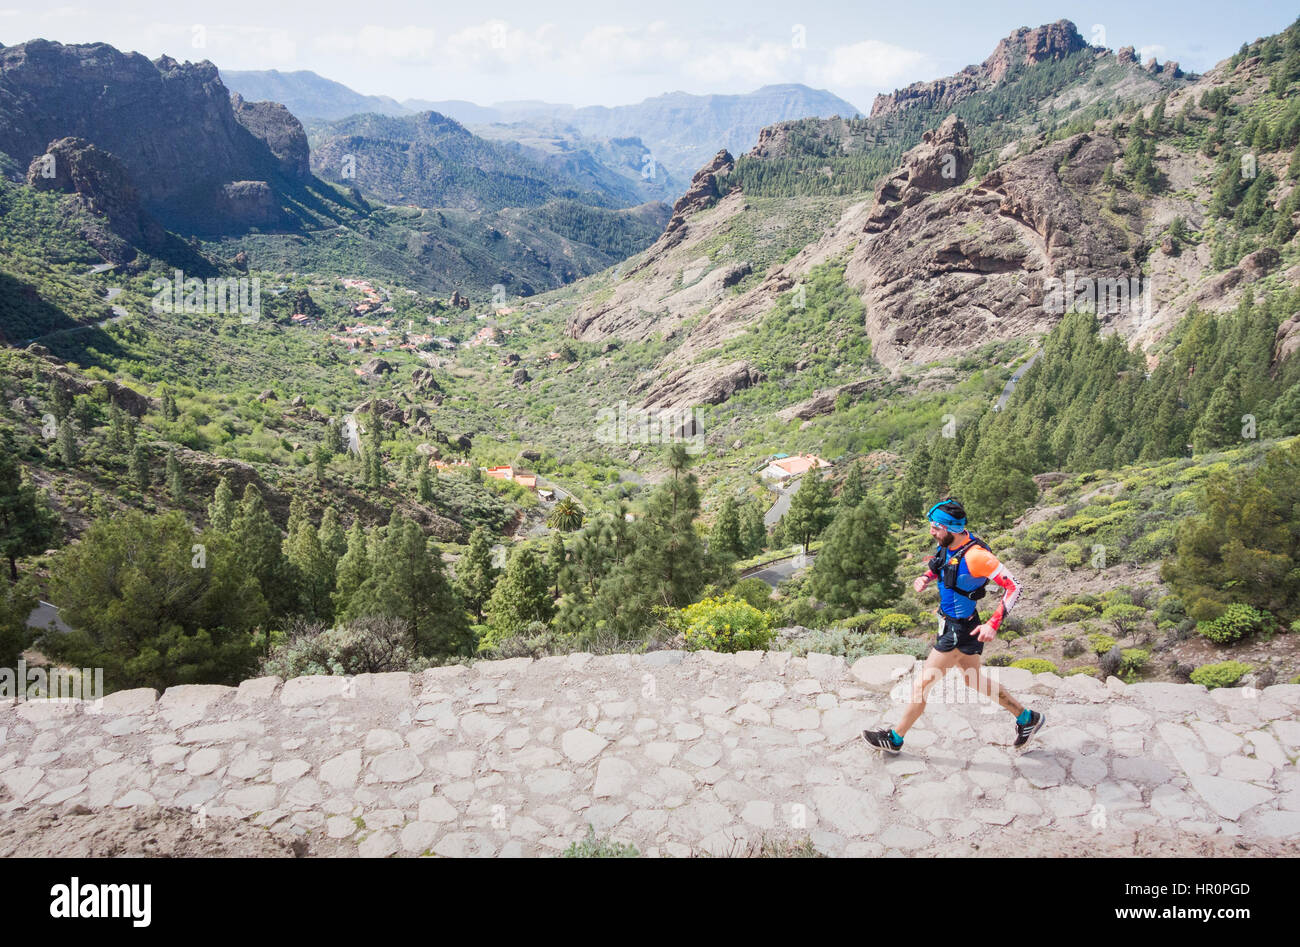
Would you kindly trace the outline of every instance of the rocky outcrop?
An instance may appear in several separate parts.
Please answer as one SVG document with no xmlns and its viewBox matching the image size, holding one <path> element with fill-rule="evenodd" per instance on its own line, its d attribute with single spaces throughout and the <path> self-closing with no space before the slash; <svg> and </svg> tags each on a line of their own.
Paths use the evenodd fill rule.
<svg viewBox="0 0 1300 947">
<path fill-rule="evenodd" d="M 692 215 L 713 205 L 721 195 L 718 183 L 718 177 L 734 169 L 734 159 L 725 149 L 721 149 L 708 164 L 696 172 L 686 193 L 675 202 L 670 220 L 655 247 L 661 250 L 673 246 L 683 238 L 687 219 Z"/>
<path fill-rule="evenodd" d="M 888 94 L 876 94 L 869 117 L 873 118 L 917 107 L 928 109 L 946 109 L 980 89 L 980 74 L 977 66 L 967 66 L 963 71 L 952 76 L 935 80 L 918 82 Z"/>
<path fill-rule="evenodd" d="M 831 413 L 840 397 L 846 395 L 854 399 L 869 390 L 880 386 L 879 380 L 864 379 L 815 393 L 812 397 L 776 412 L 777 417 L 785 424 L 793 420 L 806 420 Z"/>
<path fill-rule="evenodd" d="M 139 193 L 122 163 L 113 155 L 98 148 L 84 139 L 69 137 L 50 142 L 42 154 L 32 159 L 26 175 L 26 183 L 37 190 L 56 191 L 73 195 L 89 214 L 104 218 L 107 228 L 118 240 L 111 239 L 96 225 L 88 224 L 81 233 L 108 261 L 123 264 L 135 258 L 135 249 L 157 250 L 165 240 L 164 230 L 141 205 Z"/>
<path fill-rule="evenodd" d="M 243 218 L 233 222 L 222 216 L 232 204 L 247 211 L 246 194 L 227 194 L 224 189 L 234 182 L 263 182 L 272 192 L 294 184 L 302 128 L 281 108 L 256 105 L 245 116 L 257 131 L 252 131 L 237 119 L 231 100 L 212 62 L 180 63 L 166 55 L 152 62 L 138 53 L 123 53 L 106 44 L 64 45 L 40 39 L 0 49 L 0 149 L 24 168 L 53 141 L 75 136 L 117 157 L 145 208 L 166 227 L 191 232 L 217 232 L 244 227 Z"/>
<path fill-rule="evenodd" d="M 1071 21 L 1063 19 L 1054 23 L 1032 28 L 1021 28 L 999 42 L 993 53 L 982 63 L 981 72 L 993 82 L 998 82 L 1010 71 L 1017 66 L 1060 60 L 1073 53 L 1085 49 L 1088 45 Z"/>
<path fill-rule="evenodd" d="M 736 392 L 760 383 L 766 377 L 747 361 L 739 360 L 722 366 L 708 366 L 704 372 L 690 367 L 672 373 L 651 387 L 643 399 L 642 405 L 646 408 L 674 409 L 696 405 L 717 404 L 726 400 Z"/>
<path fill-rule="evenodd" d="M 955 116 L 948 116 L 935 132 L 925 131 L 921 144 L 906 153 L 900 168 L 876 189 L 876 205 L 864 229 L 869 233 L 878 233 L 886 229 L 905 209 L 918 203 L 930 194 L 963 184 L 973 164 L 973 153 L 964 124 Z"/>
<path fill-rule="evenodd" d="M 1276 333 L 1273 351 L 1272 363 L 1275 371 L 1282 363 L 1300 349 L 1300 312 L 1292 315 L 1280 325 Z"/>
<path fill-rule="evenodd" d="M 393 371 L 393 366 L 385 360 L 381 358 L 375 357 L 364 363 L 361 368 L 364 373 L 370 375 L 382 375 Z"/>
<path fill-rule="evenodd" d="M 308 181 L 311 176 L 308 140 L 302 125 L 283 105 L 275 102 L 247 102 L 237 93 L 232 93 L 231 100 L 236 120 L 256 136 L 265 142 L 287 176 L 300 181 Z"/>
<path fill-rule="evenodd" d="M 1072 271 L 1080 277 L 1130 278 L 1139 272 L 1123 250 L 1128 238 L 1099 214 L 1089 191 L 1121 151 L 1110 137 L 1084 134 L 1052 144 L 995 170 L 970 191 L 936 193 L 908 206 L 899 201 L 876 205 L 868 217 L 865 239 L 858 245 L 846 271 L 846 280 L 862 290 L 874 356 L 887 366 L 928 361 L 995 339 L 1042 333 L 1056 323 L 1065 307 L 1054 312 L 1045 297 L 1045 282 Z"/>
<path fill-rule="evenodd" d="M 1009 73 L 1018 67 L 1059 60 L 1089 47 L 1073 23 L 1065 19 L 1034 28 L 1022 27 L 1000 41 L 991 55 L 980 66 L 970 65 L 953 76 L 925 82 L 918 82 L 889 94 L 877 94 L 870 114 L 873 118 L 917 107 L 929 109 L 946 109 L 979 90 L 1002 81 Z"/>
<path fill-rule="evenodd" d="M 216 212 L 223 221 L 240 228 L 253 227 L 271 228 L 283 224 L 282 213 L 274 192 L 266 181 L 239 181 L 223 185 L 216 206 Z"/>
</svg>

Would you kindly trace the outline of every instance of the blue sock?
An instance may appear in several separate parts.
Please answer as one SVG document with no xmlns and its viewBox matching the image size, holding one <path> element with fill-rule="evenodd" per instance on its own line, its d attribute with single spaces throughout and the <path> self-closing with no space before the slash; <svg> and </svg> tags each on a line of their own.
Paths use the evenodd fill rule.
<svg viewBox="0 0 1300 947">
<path fill-rule="evenodd" d="M 1032 713 L 1027 707 L 1017 716 L 1016 721 L 1018 725 L 1026 725 L 1032 720 Z"/>
<path fill-rule="evenodd" d="M 892 729 L 889 731 L 890 739 L 894 746 L 898 747 L 903 745 L 903 738 Z"/>
</svg>

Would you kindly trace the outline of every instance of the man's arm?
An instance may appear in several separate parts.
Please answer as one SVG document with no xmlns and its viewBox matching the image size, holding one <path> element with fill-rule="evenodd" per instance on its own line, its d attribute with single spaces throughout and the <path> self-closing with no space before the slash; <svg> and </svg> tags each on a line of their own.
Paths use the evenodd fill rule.
<svg viewBox="0 0 1300 947">
<path fill-rule="evenodd" d="M 1018 599 L 1020 591 L 1019 584 L 1005 567 L 993 554 L 981 548 L 971 549 L 966 557 L 967 567 L 971 574 L 978 578 L 987 578 L 1003 588 L 1004 594 L 993 614 L 985 624 L 990 632 L 988 637 L 981 637 L 981 640 L 991 640 L 1005 618 Z"/>
</svg>

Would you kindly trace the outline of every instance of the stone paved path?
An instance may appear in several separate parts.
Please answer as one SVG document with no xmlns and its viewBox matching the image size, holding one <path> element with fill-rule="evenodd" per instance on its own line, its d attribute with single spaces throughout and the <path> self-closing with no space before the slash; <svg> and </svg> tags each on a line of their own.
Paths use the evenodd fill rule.
<svg viewBox="0 0 1300 947">
<path fill-rule="evenodd" d="M 805 838 L 830 855 L 919 854 L 956 839 L 969 846 L 1005 833 L 1056 830 L 1076 836 L 1148 830 L 1198 839 L 1213 836 L 1290 843 L 1300 840 L 1300 685 L 1208 691 L 1197 685 L 1139 684 L 995 669 L 1004 685 L 1049 716 L 1034 750 L 1014 751 L 1011 717 L 949 677 L 931 691 L 930 705 L 900 756 L 883 758 L 861 741 L 860 730 L 896 721 L 911 657 L 866 657 L 849 669 L 841 657 L 660 652 L 650 654 L 519 659 L 401 674 L 249 680 L 238 687 L 192 686 L 119 692 L 97 703 L 38 701 L 0 704 L 0 820 L 41 807 L 178 807 L 202 818 L 233 817 L 307 836 L 321 855 L 553 856 L 594 829 L 652 856 L 734 852 L 760 839 Z"/>
</svg>

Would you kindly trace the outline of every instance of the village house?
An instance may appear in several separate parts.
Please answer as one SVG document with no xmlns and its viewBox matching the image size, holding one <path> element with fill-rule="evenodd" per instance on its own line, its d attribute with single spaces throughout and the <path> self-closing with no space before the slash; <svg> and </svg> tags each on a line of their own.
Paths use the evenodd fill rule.
<svg viewBox="0 0 1300 947">
<path fill-rule="evenodd" d="M 483 468 L 487 477 L 518 483 L 526 488 L 535 491 L 537 487 L 537 478 L 535 474 L 518 471 L 510 465 Z"/>
<path fill-rule="evenodd" d="M 815 455 L 809 454 L 799 454 L 792 456 L 784 454 L 777 454 L 761 472 L 761 476 L 765 479 L 780 481 L 805 474 L 808 470 L 826 468 L 832 466 L 829 462 Z"/>
</svg>

